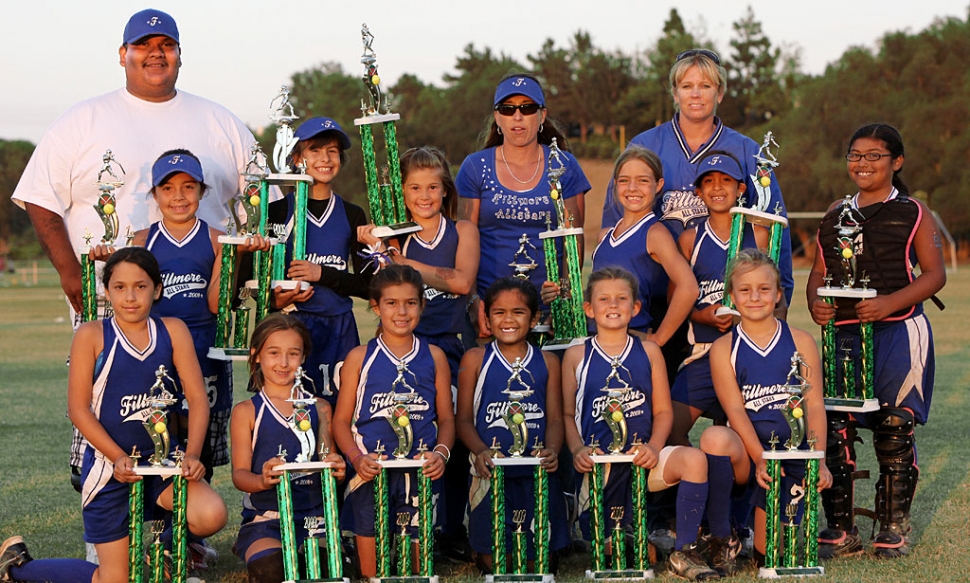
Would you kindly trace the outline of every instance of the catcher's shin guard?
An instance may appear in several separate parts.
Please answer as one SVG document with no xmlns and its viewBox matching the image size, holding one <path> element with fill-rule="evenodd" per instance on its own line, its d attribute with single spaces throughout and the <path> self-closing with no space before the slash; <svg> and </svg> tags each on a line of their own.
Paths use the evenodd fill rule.
<svg viewBox="0 0 970 583">
<path fill-rule="evenodd" d="M 829 411 L 827 421 L 828 431 L 826 451 L 826 464 L 833 477 L 832 486 L 822 492 L 822 502 L 829 529 L 851 531 L 854 526 L 854 497 L 853 476 L 856 466 L 855 443 L 857 439 L 856 426 L 846 413 Z"/>
<path fill-rule="evenodd" d="M 911 410 L 885 407 L 871 414 L 875 451 L 880 470 L 880 475 L 876 485 L 875 511 L 879 522 L 879 532 L 873 540 L 876 556 L 883 558 L 895 558 L 908 552 L 906 536 L 910 529 L 910 510 L 918 479 L 919 471 L 917 466 L 914 432 L 914 417 Z"/>
</svg>

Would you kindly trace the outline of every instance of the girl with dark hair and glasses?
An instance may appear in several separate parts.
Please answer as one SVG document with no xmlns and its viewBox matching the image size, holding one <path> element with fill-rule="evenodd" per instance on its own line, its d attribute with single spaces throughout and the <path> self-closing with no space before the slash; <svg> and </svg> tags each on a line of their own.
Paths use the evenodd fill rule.
<svg viewBox="0 0 970 583">
<path fill-rule="evenodd" d="M 582 227 L 584 223 L 584 195 L 591 187 L 575 158 L 567 153 L 568 142 L 556 123 L 547 118 L 545 97 L 540 82 L 529 74 L 509 75 L 498 84 L 493 101 L 493 114 L 486 131 L 482 150 L 468 156 L 461 165 L 456 181 L 459 197 L 458 218 L 476 224 L 480 232 L 481 258 L 478 270 L 474 297 L 483 296 L 486 289 L 498 279 L 513 274 L 509 265 L 514 259 L 524 233 L 533 245 L 541 249 L 537 234 L 547 229 L 547 218 L 552 218 L 552 227 L 556 228 L 555 213 L 546 176 L 549 146 L 554 137 L 564 153 L 561 160 L 567 169 L 561 179 L 566 211 L 574 217 L 573 227 Z M 529 273 L 529 279 L 538 290 L 547 277 L 544 263 L 535 251 L 530 255 L 539 265 Z M 472 323 L 484 323 L 484 314 L 477 299 L 469 304 Z M 485 327 L 481 325 L 479 334 L 484 334 Z"/>
</svg>

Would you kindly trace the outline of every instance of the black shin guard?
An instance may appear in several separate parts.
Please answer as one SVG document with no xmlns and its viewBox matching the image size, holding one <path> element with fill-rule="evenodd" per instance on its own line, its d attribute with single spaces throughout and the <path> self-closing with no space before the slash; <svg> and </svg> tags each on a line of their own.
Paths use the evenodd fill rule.
<svg viewBox="0 0 970 583">
<path fill-rule="evenodd" d="M 916 460 L 913 413 L 907 409 L 884 407 L 871 415 L 875 453 L 881 471 L 876 486 L 875 510 L 879 523 L 879 533 L 873 541 L 879 556 L 894 557 L 906 553 L 905 536 L 910 531 L 910 511 L 919 473 Z"/>
<path fill-rule="evenodd" d="M 854 527 L 854 495 L 853 476 L 856 466 L 855 443 L 857 439 L 856 427 L 854 421 L 850 420 L 848 414 L 840 412 L 830 412 L 827 421 L 828 430 L 826 452 L 826 465 L 833 477 L 832 486 L 822 492 L 822 502 L 829 529 L 846 532 L 852 531 Z"/>
<path fill-rule="evenodd" d="M 277 551 L 257 558 L 251 561 L 246 565 L 249 583 L 278 583 L 285 580 L 282 551 Z"/>
</svg>

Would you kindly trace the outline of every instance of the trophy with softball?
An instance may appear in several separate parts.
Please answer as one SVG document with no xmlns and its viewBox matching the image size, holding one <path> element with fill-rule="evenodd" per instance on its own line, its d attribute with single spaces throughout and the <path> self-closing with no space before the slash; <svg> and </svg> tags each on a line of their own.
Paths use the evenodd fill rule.
<svg viewBox="0 0 970 583">
<path fill-rule="evenodd" d="M 543 344 L 543 350 L 561 350 L 582 341 L 587 333 L 586 315 L 583 309 L 583 291 L 578 239 L 584 235 L 582 227 L 573 227 L 574 216 L 568 214 L 564 202 L 560 180 L 566 169 L 562 159 L 562 153 L 555 138 L 550 143 L 547 177 L 557 222 L 553 230 L 551 216 L 547 216 L 547 230 L 538 234 L 542 241 L 548 280 L 560 283 L 560 295 L 551 303 L 552 325 L 555 338 Z M 557 241 L 561 241 L 563 252 L 563 266 L 559 263 Z"/>
<path fill-rule="evenodd" d="M 374 37 L 364 23 L 361 30 L 363 49 L 360 61 L 364 66 L 363 82 L 368 92 L 368 102 L 361 101 L 362 117 L 355 119 L 354 123 L 360 130 L 369 208 L 371 219 L 376 226 L 372 234 L 383 239 L 421 230 L 420 226 L 407 219 L 404 201 L 396 128 L 396 121 L 400 119 L 400 114 L 392 113 L 381 88 L 381 80 L 378 73 L 377 58 L 372 46 Z M 373 126 L 378 124 L 382 125 L 387 164 L 381 167 L 383 180 L 379 180 Z"/>
<path fill-rule="evenodd" d="M 104 227 L 104 233 L 99 243 L 114 247 L 119 233 L 119 219 L 116 207 L 115 191 L 126 183 L 115 172 L 115 165 L 122 175 L 126 174 L 123 167 L 114 158 L 112 151 L 108 149 L 103 156 L 103 163 L 96 180 L 99 194 L 97 202 L 93 206 Z M 86 229 L 84 236 L 85 245 L 80 251 L 82 278 L 82 308 L 80 316 L 82 322 L 96 320 L 99 303 L 105 307 L 105 318 L 109 315 L 109 307 L 103 296 L 99 297 L 95 264 L 95 260 L 90 257 L 92 234 Z M 130 227 L 126 245 L 131 243 Z"/>
<path fill-rule="evenodd" d="M 491 472 L 493 565 L 493 574 L 486 576 L 486 582 L 503 581 L 552 583 L 555 578 L 550 574 L 549 541 L 549 482 L 547 472 L 541 465 L 541 458 L 536 455 L 523 456 L 528 445 L 529 435 L 527 421 L 528 404 L 523 402 L 534 393 L 531 386 L 521 378 L 523 372 L 530 373 L 520 357 L 512 363 L 512 372 L 503 393 L 509 396 L 502 418 L 512 435 L 512 443 L 507 452 L 501 452 L 501 446 L 494 438 L 491 448 L 495 454 L 508 454 L 503 457 L 493 455 L 491 460 L 494 465 Z M 511 513 L 516 528 L 511 532 L 513 545 L 512 558 L 508 557 L 506 542 L 507 529 L 506 522 L 505 468 L 513 466 L 533 466 L 535 499 L 534 528 L 535 561 L 533 574 L 527 573 L 527 533 L 521 527 L 527 516 L 527 510 L 523 508 L 512 508 Z M 533 453 L 544 448 L 537 435 L 532 445 Z"/>
<path fill-rule="evenodd" d="M 835 317 L 823 326 L 822 351 L 825 404 L 828 411 L 867 412 L 879 409 L 878 400 L 874 398 L 874 351 L 873 326 L 871 322 L 859 323 L 859 342 L 858 359 L 861 370 L 857 371 L 856 362 L 851 345 L 847 338 L 842 346 L 836 346 L 838 336 L 836 322 Z M 817 288 L 817 295 L 826 302 L 834 305 L 839 297 L 851 302 L 877 297 L 877 290 L 868 288 L 869 277 L 857 272 L 857 259 L 864 252 L 862 226 L 865 220 L 853 206 L 851 194 L 843 199 L 836 225 L 836 251 L 838 255 L 842 279 L 839 286 L 833 286 L 831 273 L 826 273 L 823 287 Z"/>
<path fill-rule="evenodd" d="M 776 202 L 774 209 L 768 210 L 771 197 L 771 185 L 775 168 L 780 165 L 771 148 L 777 149 L 778 145 L 770 131 L 765 134 L 763 142 L 758 152 L 754 157 L 756 161 L 756 173 L 749 176 L 754 187 L 754 203 L 751 208 L 745 207 L 743 197 L 738 201 L 738 205 L 731 209 L 732 219 L 731 235 L 728 245 L 727 264 L 728 266 L 740 250 L 742 245 L 745 222 L 762 226 L 769 230 L 769 241 L 768 254 L 777 265 L 779 259 L 783 232 L 788 225 L 788 219 L 781 215 L 780 203 Z M 738 315 L 728 294 L 724 294 L 722 301 L 723 306 L 717 310 L 716 315 L 730 314 Z"/>
<path fill-rule="evenodd" d="M 600 390 L 601 396 L 596 399 L 604 402 L 600 416 L 609 429 L 612 439 L 605 454 L 590 454 L 594 467 L 589 479 L 590 528 L 592 547 L 592 569 L 586 572 L 586 578 L 596 580 L 639 580 L 653 578 L 654 574 L 650 567 L 647 514 L 648 470 L 633 464 L 634 454 L 627 453 L 629 436 L 626 415 L 627 402 L 632 390 L 628 380 L 632 381 L 632 373 L 622 365 L 620 356 L 613 356 L 611 363 L 611 371 Z M 606 531 L 604 499 L 606 464 L 631 464 L 631 498 L 634 557 L 634 565 L 629 569 L 626 563 L 626 529 L 624 523 L 625 506 L 610 507 L 610 520 L 614 523 L 609 536 Z M 606 553 L 608 537 L 612 544 L 612 565 L 607 566 Z M 594 437 L 588 445 L 593 452 L 597 451 L 600 445 Z M 632 446 L 640 445 L 639 440 L 634 435 Z"/>
<path fill-rule="evenodd" d="M 824 575 L 824 568 L 818 564 L 818 527 L 820 496 L 818 489 L 820 466 L 826 452 L 814 449 L 816 439 L 810 434 L 807 439 L 808 449 L 799 449 L 806 440 L 803 403 L 805 390 L 810 386 L 801 371 L 807 367 L 796 351 L 791 358 L 792 367 L 786 382 L 788 397 L 781 409 L 790 429 L 790 436 L 781 449 L 775 449 L 779 439 L 773 432 L 770 441 L 771 449 L 763 452 L 770 481 L 765 504 L 765 566 L 759 570 L 759 577 L 776 578 L 784 576 L 801 576 Z M 803 463 L 806 470 L 803 483 L 794 483 L 788 493 L 789 503 L 782 505 L 782 463 Z M 802 525 L 797 522 L 800 504 L 803 510 Z"/>
</svg>

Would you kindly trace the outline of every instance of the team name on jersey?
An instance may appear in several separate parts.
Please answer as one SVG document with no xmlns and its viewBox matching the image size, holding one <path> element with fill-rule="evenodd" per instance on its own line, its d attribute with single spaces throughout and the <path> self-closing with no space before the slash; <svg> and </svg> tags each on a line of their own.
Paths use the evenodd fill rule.
<svg viewBox="0 0 970 583">
<path fill-rule="evenodd" d="M 424 297 L 426 301 L 430 301 L 436 297 L 441 296 L 445 299 L 455 299 L 459 297 L 458 295 L 443 291 L 426 285 L 424 289 Z"/>
<path fill-rule="evenodd" d="M 786 390 L 786 385 L 780 384 L 767 385 L 755 384 L 752 385 L 746 384 L 741 388 L 745 403 L 745 408 L 755 411 L 759 411 L 764 407 L 768 405 L 777 405 L 771 408 L 778 408 L 782 403 L 788 399 L 788 394 Z"/>
<path fill-rule="evenodd" d="M 395 393 L 391 392 L 385 393 L 377 393 L 372 396 L 369 412 L 372 417 L 382 417 L 391 418 L 393 411 L 397 404 L 395 400 Z M 430 410 L 430 405 L 421 395 L 415 394 L 413 400 L 407 404 L 410 414 Z M 415 418 L 418 419 L 424 418 L 418 414 Z"/>
<path fill-rule="evenodd" d="M 510 402 L 504 401 L 502 402 L 494 402 L 487 405 L 486 409 L 485 422 L 488 428 L 506 425 L 503 417 L 507 412 L 510 406 Z M 529 428 L 538 428 L 538 423 L 528 423 L 528 421 L 533 421 L 544 417 L 544 413 L 536 403 L 525 402 L 521 404 L 523 414 Z"/>
<path fill-rule="evenodd" d="M 632 417 L 641 416 L 644 412 L 642 408 L 646 400 L 645 395 L 640 390 L 632 390 L 622 395 L 618 399 L 623 407 L 623 412 L 626 417 Z M 591 411 L 595 419 L 595 424 L 603 421 L 602 414 L 607 408 L 610 398 L 608 395 L 604 394 L 592 400 L 591 405 Z"/>
<path fill-rule="evenodd" d="M 692 220 L 699 217 L 703 217 L 709 215 L 706 206 L 700 198 L 696 196 L 693 190 L 672 190 L 664 192 L 661 207 L 661 215 L 662 220 L 669 220 L 676 219 L 681 221 L 685 227 Z"/>
<path fill-rule="evenodd" d="M 698 298 L 699 303 L 711 305 L 722 301 L 725 284 L 720 280 L 706 280 L 698 282 L 699 291 Z"/>
<path fill-rule="evenodd" d="M 121 398 L 120 403 L 121 407 L 119 413 L 125 422 L 130 421 L 143 421 L 148 418 L 150 410 L 150 399 L 148 393 L 140 393 L 142 394 L 127 395 Z"/>
<path fill-rule="evenodd" d="M 176 295 L 191 290 L 204 290 L 207 286 L 208 282 L 202 275 L 194 273 L 184 274 L 178 274 L 169 272 L 162 275 L 163 287 L 163 294 L 166 299 L 170 299 Z"/>
<path fill-rule="evenodd" d="M 306 260 L 318 265 L 325 265 L 341 271 L 346 271 L 347 267 L 346 262 L 340 255 L 334 254 L 322 255 L 315 253 L 309 253 L 306 258 Z"/>
</svg>

